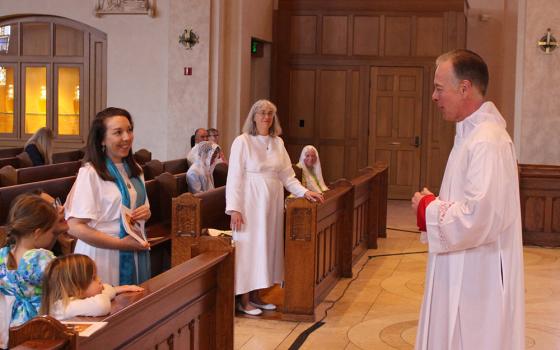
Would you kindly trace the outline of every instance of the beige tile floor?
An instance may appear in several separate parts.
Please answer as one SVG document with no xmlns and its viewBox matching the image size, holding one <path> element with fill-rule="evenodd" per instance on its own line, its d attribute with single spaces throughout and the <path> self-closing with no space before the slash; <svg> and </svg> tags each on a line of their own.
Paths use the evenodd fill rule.
<svg viewBox="0 0 560 350">
<path fill-rule="evenodd" d="M 310 335 L 300 349 L 413 349 L 417 323 L 423 290 L 426 259 L 426 253 L 368 258 L 375 255 L 423 251 L 427 248 L 418 241 L 418 234 L 400 230 L 415 230 L 415 219 L 407 201 L 389 201 L 388 212 L 388 229 L 388 238 L 379 240 L 379 249 L 370 251 L 354 266 L 354 276 L 364 266 L 359 275 L 344 292 L 351 279 L 341 279 L 320 307 L 326 309 L 331 306 L 324 325 Z M 560 249 L 525 247 L 526 321 L 526 349 L 560 349 Z M 300 334 L 313 323 L 278 321 L 242 318 L 237 317 L 235 321 L 235 349 L 245 350 L 256 349 L 288 349 Z"/>
</svg>

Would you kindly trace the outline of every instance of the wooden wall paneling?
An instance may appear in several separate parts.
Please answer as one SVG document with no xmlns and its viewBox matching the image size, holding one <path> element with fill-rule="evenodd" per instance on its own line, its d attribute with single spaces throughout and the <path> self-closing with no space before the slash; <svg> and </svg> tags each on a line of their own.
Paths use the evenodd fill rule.
<svg viewBox="0 0 560 350">
<path fill-rule="evenodd" d="M 347 55 L 348 51 L 348 16 L 337 15 L 337 16 L 326 15 L 322 17 L 322 55 Z"/>
<path fill-rule="evenodd" d="M 288 122 L 291 137 L 302 138 L 313 138 L 314 132 L 315 118 L 316 72 L 312 69 L 294 69 L 290 71 L 289 80 L 290 80 L 289 99 L 289 107 Z"/>
<path fill-rule="evenodd" d="M 278 0 L 278 6 L 280 9 L 296 11 L 320 9 L 324 11 L 340 11 L 352 9 L 356 12 L 371 11 L 397 12 L 401 11 L 420 12 L 464 11 L 464 0 L 377 0 L 373 1 L 357 0 L 345 0 L 341 1 L 325 0 Z"/>
<path fill-rule="evenodd" d="M 380 32 L 380 16 L 354 16 L 352 55 L 364 55 L 375 56 L 379 54 Z"/>
<path fill-rule="evenodd" d="M 551 203 L 552 201 L 551 216 L 551 231 L 556 233 L 560 233 L 560 197 L 553 197 Z"/>
<path fill-rule="evenodd" d="M 316 47 L 318 34 L 318 16 L 312 15 L 292 15 L 290 23 L 290 54 L 314 54 L 318 52 Z"/>
<path fill-rule="evenodd" d="M 385 16 L 385 26 L 384 55 L 389 56 L 411 56 L 412 28 L 412 18 L 409 16 Z"/>
<path fill-rule="evenodd" d="M 323 174 L 324 179 L 326 183 L 328 183 L 341 178 L 344 177 L 344 167 L 342 166 L 345 154 L 345 150 L 343 145 L 330 145 L 320 144 L 318 150 L 320 154 Z"/>
<path fill-rule="evenodd" d="M 347 98 L 347 74 L 346 70 L 336 70 L 324 69 L 319 72 L 319 76 L 318 95 L 317 99 L 318 103 L 317 115 L 320 120 L 317 124 L 319 125 L 319 135 L 321 139 L 329 139 L 344 140 L 346 127 L 345 121 Z"/>
<path fill-rule="evenodd" d="M 415 40 L 416 46 L 414 52 L 416 56 L 423 56 L 436 57 L 443 52 L 443 43 L 444 39 L 443 24 L 443 17 L 430 17 L 418 16 L 416 19 L 416 27 Z"/>
</svg>

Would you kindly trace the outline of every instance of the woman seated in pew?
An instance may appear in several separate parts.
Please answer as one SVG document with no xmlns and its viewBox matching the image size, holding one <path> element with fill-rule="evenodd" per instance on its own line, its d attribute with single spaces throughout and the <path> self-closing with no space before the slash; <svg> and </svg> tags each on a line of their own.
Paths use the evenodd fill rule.
<svg viewBox="0 0 560 350">
<path fill-rule="evenodd" d="M 303 176 L 302 177 L 302 185 L 312 191 L 319 193 L 323 193 L 329 190 L 323 179 L 320 160 L 319 157 L 318 152 L 315 147 L 311 145 L 307 145 L 302 150 L 297 166 L 302 169 Z"/>
<path fill-rule="evenodd" d="M 149 244 L 145 241 L 141 243 L 127 233 L 122 220 L 122 211 L 131 210 L 130 218 L 134 223 L 139 222 L 141 226 L 151 215 L 141 168 L 133 159 L 132 147 L 134 138 L 132 117 L 127 110 L 111 107 L 98 113 L 92 123 L 88 137 L 85 159 L 86 163 L 80 170 L 66 201 L 66 215 L 70 228 L 69 233 L 78 239 L 74 252 L 87 255 L 96 262 L 98 274 L 102 280 L 112 285 L 127 284 L 139 284 L 150 278 Z"/>
<path fill-rule="evenodd" d="M 276 305 L 265 303 L 261 298 L 258 291 L 283 281 L 283 252 L 284 232 L 283 227 L 284 187 L 297 197 L 304 197 L 312 201 L 323 202 L 323 195 L 306 189 L 296 178 L 288 154 L 280 137 L 281 129 L 276 113 L 276 106 L 268 100 L 259 100 L 252 107 L 244 124 L 243 133 L 234 140 L 231 151 L 226 189 L 226 214 L 231 215 L 231 225 L 236 246 L 235 294 L 239 296 L 238 311 L 251 315 L 260 315 L 263 310 L 276 310 Z"/>
<path fill-rule="evenodd" d="M 214 188 L 213 171 L 220 153 L 222 149 L 217 144 L 209 141 L 202 141 L 194 147 L 195 156 L 194 157 L 194 163 L 189 168 L 186 174 L 188 188 L 191 193 L 196 194 L 194 193 L 204 192 Z"/>
<path fill-rule="evenodd" d="M 7 237 L 7 245 L 0 249 L 0 293 L 9 297 L 11 308 L 6 307 L 10 312 L 2 312 L 3 321 L 9 320 L 9 326 L 18 326 L 29 320 L 38 314 L 42 289 L 43 270 L 54 257 L 53 253 L 50 251 L 57 237 L 57 231 L 59 219 L 57 212 L 53 206 L 38 195 L 30 194 L 23 194 L 16 198 L 10 210 L 6 227 Z"/>
<path fill-rule="evenodd" d="M 34 166 L 40 165 L 51 164 L 53 163 L 52 158 L 52 144 L 54 137 L 53 131 L 49 128 L 45 127 L 42 127 L 35 132 L 24 145 L 24 150 L 29 156 Z"/>
<path fill-rule="evenodd" d="M 143 291 L 143 288 L 135 285 L 112 286 L 103 282 L 98 276 L 95 262 L 88 256 L 80 254 L 73 254 L 53 259 L 45 269 L 42 287 L 43 291 L 41 302 L 41 314 L 51 316 L 59 320 L 63 320 L 78 316 L 101 316 L 109 314 L 111 310 L 111 301 L 118 294 L 126 292 L 136 292 Z"/>
</svg>

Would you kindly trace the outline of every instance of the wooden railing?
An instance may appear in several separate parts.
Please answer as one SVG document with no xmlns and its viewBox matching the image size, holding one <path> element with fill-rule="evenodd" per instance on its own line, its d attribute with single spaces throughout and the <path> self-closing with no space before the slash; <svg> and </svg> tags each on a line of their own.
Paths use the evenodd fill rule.
<svg viewBox="0 0 560 350">
<path fill-rule="evenodd" d="M 65 347 L 69 349 L 206 349 L 233 349 L 234 290 L 233 285 L 234 254 L 231 246 L 216 240 L 202 240 L 193 249 L 193 258 L 142 284 L 145 289 L 143 293 L 128 293 L 117 296 L 113 302 L 110 315 L 96 318 L 78 317 L 73 321 L 105 321 L 109 324 L 86 339 L 82 337 L 78 338 L 75 346 Z M 48 349 L 50 344 L 43 334 L 51 328 L 38 328 L 32 321 L 17 329 L 12 329 L 10 333 L 10 348 L 32 341 L 36 349 Z M 60 323 L 54 321 L 50 327 L 59 327 Z M 64 344 L 72 344 L 70 339 Z M 59 334 L 58 339 L 65 339 Z M 57 338 L 51 335 L 50 340 Z"/>
</svg>

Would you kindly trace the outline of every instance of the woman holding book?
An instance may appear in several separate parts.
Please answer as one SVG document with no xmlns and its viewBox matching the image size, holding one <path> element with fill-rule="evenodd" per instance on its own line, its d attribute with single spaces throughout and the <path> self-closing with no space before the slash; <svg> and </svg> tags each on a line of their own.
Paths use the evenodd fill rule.
<svg viewBox="0 0 560 350">
<path fill-rule="evenodd" d="M 151 215 L 141 168 L 133 159 L 132 145 L 134 138 L 132 117 L 127 110 L 111 107 L 98 113 L 92 123 L 86 147 L 85 164 L 80 170 L 66 202 L 66 215 L 70 228 L 70 234 L 78 238 L 74 253 L 86 254 L 95 261 L 99 277 L 107 283 L 114 285 L 125 284 L 139 284 L 150 278 L 149 244 L 146 240 L 138 241 L 127 233 L 122 213 L 129 212 L 132 221 L 142 223 L 149 219 Z"/>
</svg>

